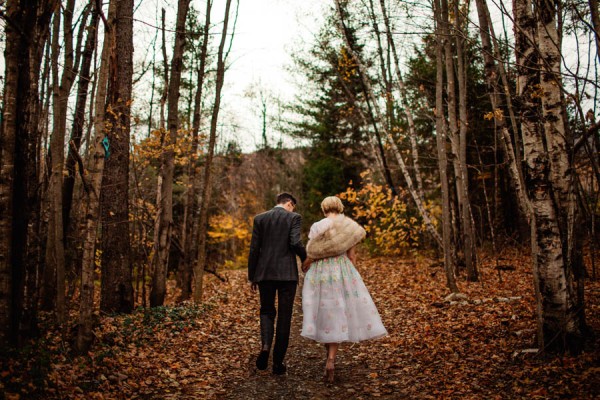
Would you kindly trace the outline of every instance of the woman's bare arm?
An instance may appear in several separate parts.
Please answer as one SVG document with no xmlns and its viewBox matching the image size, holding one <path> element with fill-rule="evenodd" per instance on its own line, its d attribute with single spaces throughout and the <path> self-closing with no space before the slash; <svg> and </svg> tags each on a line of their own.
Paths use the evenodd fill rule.
<svg viewBox="0 0 600 400">
<path fill-rule="evenodd" d="M 351 260 L 352 264 L 356 266 L 356 254 L 355 247 L 357 246 L 354 246 L 347 251 L 347 255 L 350 260 Z"/>
</svg>

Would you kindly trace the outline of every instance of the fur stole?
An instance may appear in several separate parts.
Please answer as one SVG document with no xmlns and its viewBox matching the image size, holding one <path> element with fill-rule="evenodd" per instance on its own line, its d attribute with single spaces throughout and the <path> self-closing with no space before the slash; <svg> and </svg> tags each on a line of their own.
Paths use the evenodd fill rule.
<svg viewBox="0 0 600 400">
<path fill-rule="evenodd" d="M 354 221 L 346 216 L 340 215 L 332 220 L 332 227 L 320 235 L 310 240 L 309 241 L 306 248 L 308 257 L 312 259 L 319 259 L 336 256 L 344 253 L 364 239 L 366 235 L 364 228 Z"/>
</svg>

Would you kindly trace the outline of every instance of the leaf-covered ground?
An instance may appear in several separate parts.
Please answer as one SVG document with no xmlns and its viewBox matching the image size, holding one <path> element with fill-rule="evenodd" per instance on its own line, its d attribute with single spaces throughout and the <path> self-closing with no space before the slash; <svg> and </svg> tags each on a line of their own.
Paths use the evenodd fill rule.
<svg viewBox="0 0 600 400">
<path fill-rule="evenodd" d="M 377 305 L 390 335 L 376 341 L 342 345 L 336 365 L 336 382 L 326 385 L 322 379 L 325 356 L 323 347 L 299 336 L 301 321 L 301 299 L 298 293 L 290 347 L 286 359 L 288 374 L 274 377 L 269 371 L 256 371 L 253 360 L 259 348 L 258 296 L 250 292 L 246 283 L 246 271 L 226 271 L 227 282 L 209 278 L 206 283 L 207 299 L 205 306 L 181 305 L 149 310 L 138 310 L 132 316 L 102 317 L 93 351 L 86 357 L 73 357 L 54 331 L 46 331 L 42 340 L 25 348 L 19 355 L 3 353 L 0 368 L 0 388 L 7 399 L 30 398 L 93 399 L 319 399 L 329 398 L 364 399 L 372 397 L 389 398 L 446 398 L 469 399 L 568 398 L 587 399 L 600 397 L 600 348 L 598 339 L 589 342 L 581 356 L 546 359 L 526 350 L 535 347 L 535 327 L 532 282 L 528 259 L 514 255 L 501 263 L 513 265 L 516 270 L 502 272 L 500 284 L 497 271 L 491 268 L 492 260 L 483 260 L 483 283 L 461 283 L 461 289 L 468 297 L 467 301 L 447 302 L 443 271 L 429 260 L 380 258 L 360 261 L 358 267 Z M 587 321 L 596 332 L 600 332 L 600 282 L 587 281 Z"/>
</svg>

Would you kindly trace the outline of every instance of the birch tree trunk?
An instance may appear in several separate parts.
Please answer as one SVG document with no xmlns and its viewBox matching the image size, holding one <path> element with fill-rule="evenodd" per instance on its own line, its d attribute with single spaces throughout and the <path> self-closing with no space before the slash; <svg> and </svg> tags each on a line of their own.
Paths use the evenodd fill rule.
<svg viewBox="0 0 600 400">
<path fill-rule="evenodd" d="M 585 325 L 583 299 L 578 297 L 575 285 L 576 278 L 582 286 L 584 277 L 582 255 L 581 234 L 583 223 L 580 219 L 580 214 L 575 186 L 574 162 L 570 155 L 573 147 L 573 138 L 567 126 L 565 104 L 561 89 L 563 85 L 561 75 L 561 66 L 562 58 L 560 45 L 562 41 L 557 24 L 560 10 L 559 5 L 545 1 L 536 0 L 534 4 L 537 10 L 537 29 L 541 71 L 540 82 L 543 126 L 550 165 L 550 176 L 554 200 L 559 227 L 563 260 L 561 265 L 553 259 L 552 264 L 540 269 L 540 292 L 544 294 L 548 293 L 546 284 L 556 291 L 550 302 L 544 302 L 544 347 L 562 352 L 566 347 L 573 352 L 581 351 L 582 330 Z M 556 307 L 554 301 L 558 297 L 562 303 L 560 307 Z M 560 332 L 562 341 L 554 339 Z"/>
<path fill-rule="evenodd" d="M 573 283 L 573 267 L 571 258 L 569 223 L 561 222 L 561 218 L 575 214 L 576 204 L 571 200 L 570 187 L 572 183 L 566 140 L 560 93 L 560 50 L 557 46 L 558 40 L 555 5 L 541 1 L 515 0 L 513 4 L 515 28 L 519 97 L 521 104 L 521 121 L 525 160 L 527 189 L 532 208 L 531 223 L 533 267 L 538 314 L 538 342 L 541 350 L 560 352 L 567 350 L 580 351 L 582 331 L 581 331 L 583 310 L 577 310 L 577 301 Z"/>
<path fill-rule="evenodd" d="M 102 241 L 102 269 L 100 310 L 107 313 L 130 313 L 134 308 L 133 299 L 132 272 L 130 258 L 129 195 L 130 120 L 132 95 L 133 58 L 133 0 L 120 0 L 116 4 L 114 26 L 114 48 L 111 53 L 109 68 L 109 74 L 105 120 L 105 130 L 109 144 L 109 154 L 105 162 L 102 178 L 101 197 Z"/>
<path fill-rule="evenodd" d="M 80 354 L 84 353 L 89 349 L 94 337 L 93 333 L 94 287 L 95 253 L 98 228 L 100 205 L 100 193 L 105 160 L 105 150 L 102 142 L 106 136 L 105 125 L 105 112 L 109 71 L 109 60 L 111 53 L 114 49 L 114 31 L 116 0 L 112 0 L 109 5 L 109 22 L 103 17 L 102 10 L 98 10 L 104 22 L 105 31 L 102 54 L 98 74 L 96 96 L 94 106 L 95 111 L 94 122 L 94 141 L 88 146 L 87 183 L 88 187 L 87 196 L 85 200 L 85 225 L 82 237 L 84 237 L 81 273 L 81 281 L 78 330 L 76 342 L 76 349 Z"/>
<path fill-rule="evenodd" d="M 221 93 L 224 81 L 225 73 L 225 67 L 224 48 L 227 38 L 230 8 L 232 0 L 227 0 L 226 2 L 222 33 L 217 56 L 217 70 L 215 94 L 215 99 L 212 112 L 208 147 L 204 169 L 203 186 L 202 190 L 203 196 L 200 208 L 199 229 L 199 240 L 198 259 L 194 269 L 194 288 L 193 299 L 196 304 L 202 302 L 203 288 L 203 278 L 206 265 L 206 250 L 207 238 L 208 210 L 211 202 L 212 180 L 211 170 L 216 140 L 218 117 L 220 109 Z"/>
<path fill-rule="evenodd" d="M 392 36 L 392 29 L 391 25 L 385 4 L 385 0 L 380 0 L 380 5 L 386 29 L 386 35 L 388 44 L 392 52 L 392 56 L 394 63 L 396 78 L 399 91 L 402 108 L 407 119 L 408 129 L 408 137 L 410 141 L 413 165 L 415 173 L 415 177 L 417 184 L 417 190 L 420 198 L 424 201 L 424 192 L 420 165 L 418 148 L 416 139 L 417 137 L 413 114 L 408 101 L 406 89 L 400 68 L 398 56 L 395 43 Z"/>
<path fill-rule="evenodd" d="M 152 286 L 150 296 L 150 307 L 163 306 L 166 293 L 166 283 L 171 237 L 173 226 L 173 207 L 172 198 L 175 148 L 177 144 L 179 123 L 178 112 L 183 52 L 185 44 L 185 26 L 189 5 L 189 0 L 179 0 L 178 5 L 175 41 L 173 55 L 171 62 L 168 96 L 168 109 L 167 114 L 168 134 L 163 145 L 163 151 L 161 155 L 160 182 L 160 192 L 157 197 L 158 201 L 157 207 L 158 229 L 155 233 L 155 266 L 152 278 Z"/>
<path fill-rule="evenodd" d="M 201 120 L 201 107 L 207 57 L 210 26 L 210 18 L 212 6 L 212 0 L 207 0 L 206 5 L 205 20 L 200 58 L 200 64 L 197 71 L 196 91 L 194 101 L 192 137 L 188 169 L 188 176 L 189 186 L 186 198 L 186 206 L 184 212 L 184 217 L 182 241 L 184 247 L 182 261 L 179 266 L 181 279 L 181 294 L 180 301 L 189 300 L 192 294 L 192 283 L 193 269 L 197 254 L 194 239 L 195 235 L 194 228 L 197 224 L 198 190 L 197 174 L 198 168 L 198 160 L 199 132 Z"/>
</svg>

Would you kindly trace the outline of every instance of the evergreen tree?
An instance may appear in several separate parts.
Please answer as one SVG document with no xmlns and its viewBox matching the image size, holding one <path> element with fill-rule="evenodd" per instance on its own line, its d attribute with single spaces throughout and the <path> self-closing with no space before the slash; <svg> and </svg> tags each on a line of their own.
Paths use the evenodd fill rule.
<svg viewBox="0 0 600 400">
<path fill-rule="evenodd" d="M 305 76 L 312 91 L 305 91 L 291 107 L 295 114 L 299 116 L 299 120 L 291 123 L 290 133 L 295 137 L 310 140 L 310 145 L 304 170 L 302 203 L 308 221 L 320 218 L 320 202 L 326 196 L 342 192 L 351 181 L 356 182 L 360 179 L 359 175 L 364 166 L 366 149 L 368 149 L 368 122 L 362 117 L 369 115 L 365 105 L 360 78 L 346 48 L 339 37 L 334 18 L 329 17 L 317 37 L 316 44 L 305 54 L 295 54 L 294 59 L 299 73 Z M 357 43 L 357 32 L 353 29 L 351 36 L 358 50 L 362 50 L 362 45 Z"/>
</svg>

